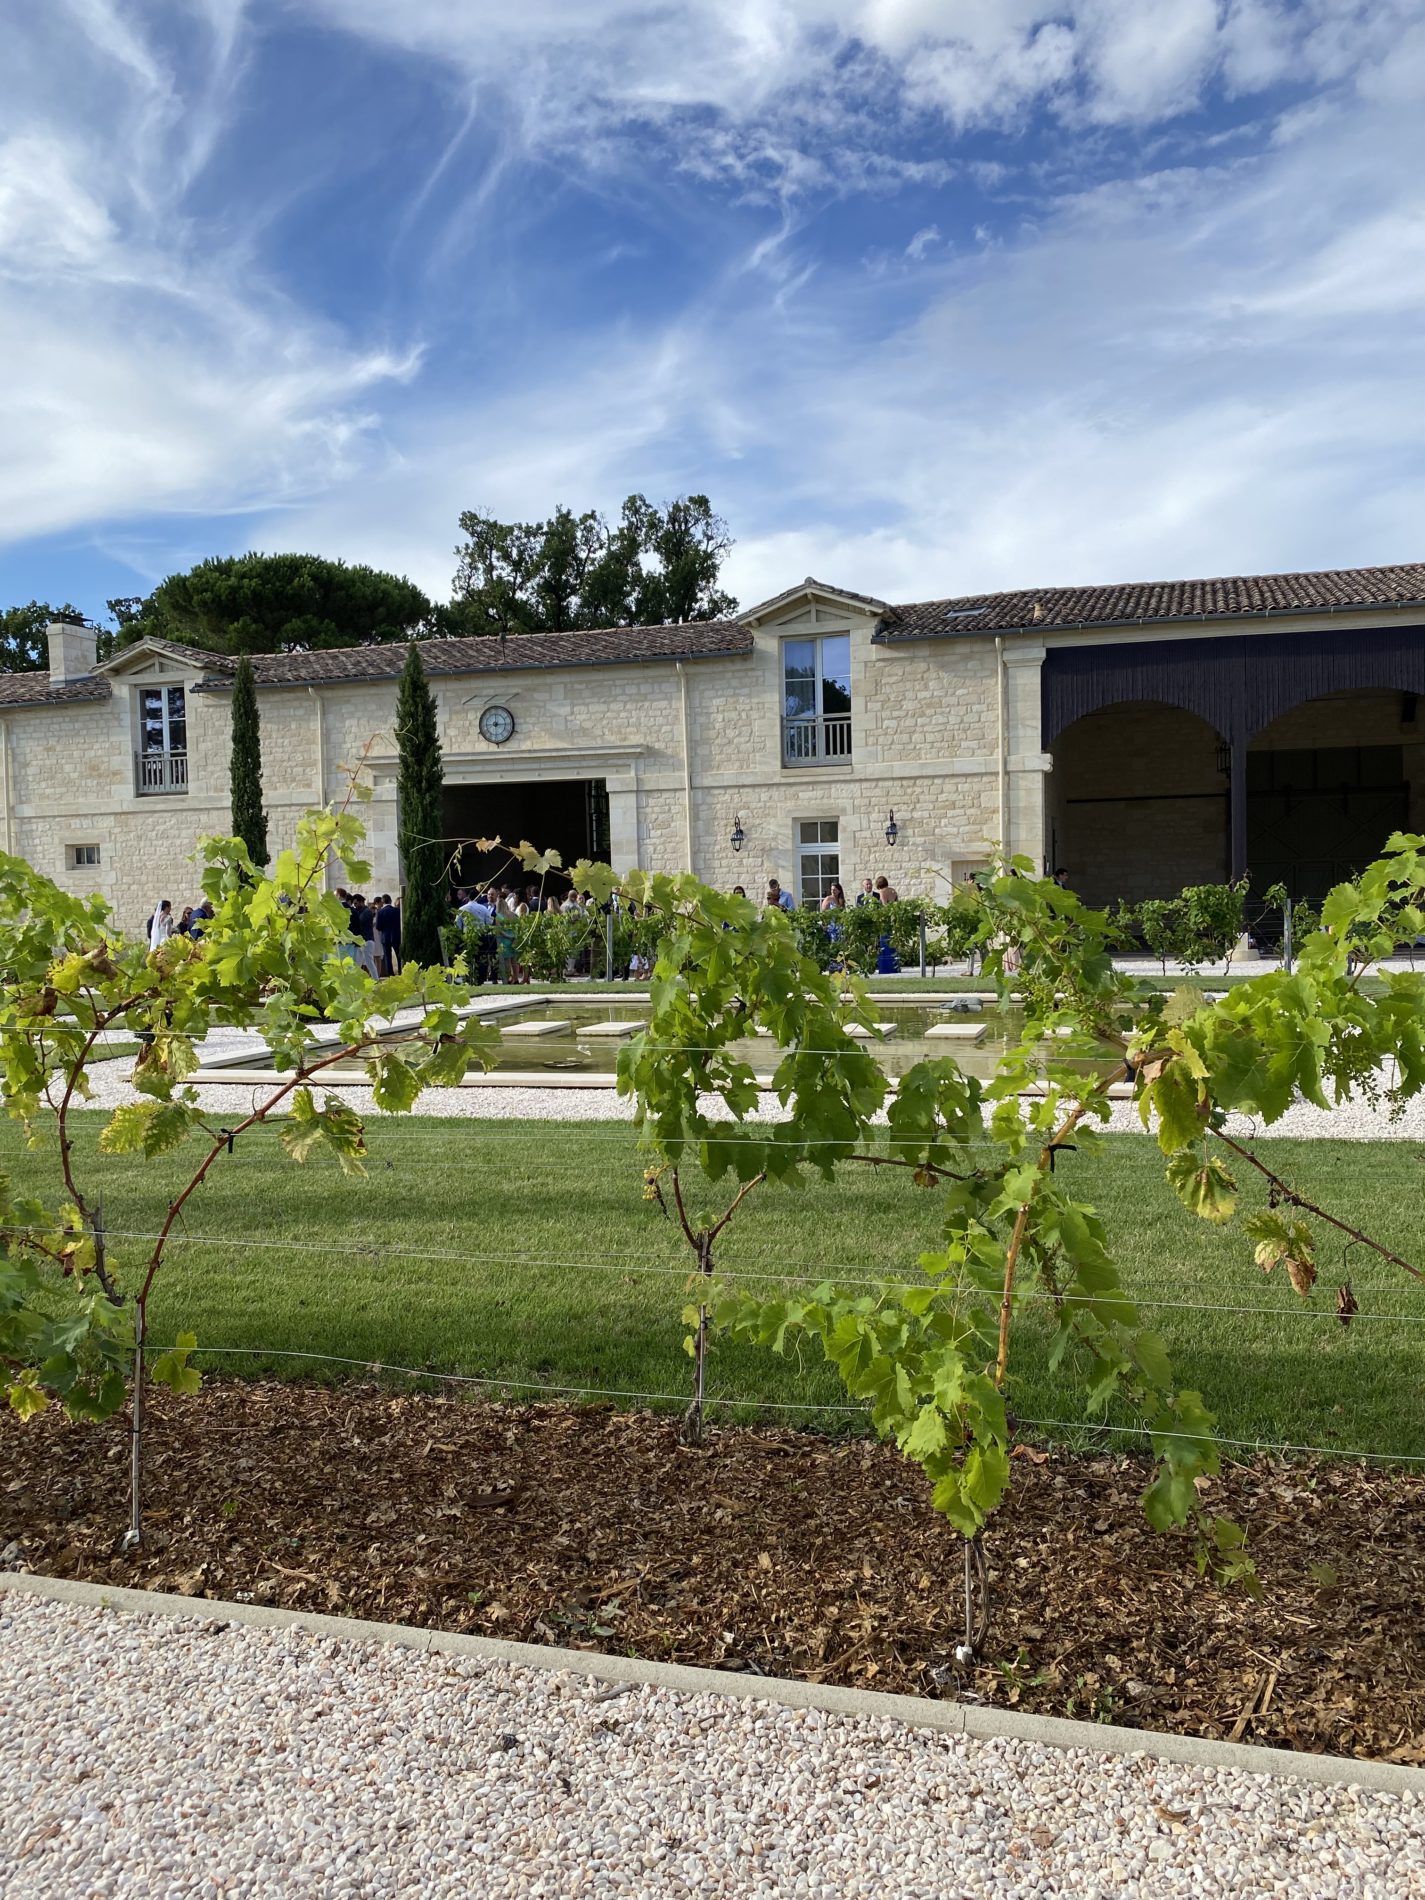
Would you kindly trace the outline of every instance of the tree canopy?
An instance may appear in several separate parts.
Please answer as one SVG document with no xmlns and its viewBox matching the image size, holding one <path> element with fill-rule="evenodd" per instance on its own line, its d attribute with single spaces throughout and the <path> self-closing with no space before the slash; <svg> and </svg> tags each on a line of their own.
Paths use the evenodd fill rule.
<svg viewBox="0 0 1425 1900">
<path fill-rule="evenodd" d="M 427 595 L 406 579 L 365 566 L 327 560 L 312 554 L 250 554 L 205 559 L 187 572 L 167 577 L 145 601 L 118 600 L 109 607 L 121 624 L 114 643 L 121 648 L 151 635 L 211 651 L 238 653 L 272 653 L 406 641 L 429 623 L 433 610 Z"/>
<path fill-rule="evenodd" d="M 451 633 L 498 635 L 716 619 L 736 611 L 736 600 L 718 587 L 721 566 L 732 543 L 725 524 L 703 494 L 677 497 L 661 510 L 636 493 L 626 499 L 614 524 L 593 509 L 577 515 L 561 504 L 545 522 L 504 522 L 478 511 L 463 512 L 453 604 L 439 616 Z"/>
<path fill-rule="evenodd" d="M 45 670 L 48 665 L 48 648 L 45 630 L 47 623 L 57 615 L 78 616 L 79 610 L 70 605 L 57 609 L 37 600 L 0 610 L 0 671 Z"/>
</svg>

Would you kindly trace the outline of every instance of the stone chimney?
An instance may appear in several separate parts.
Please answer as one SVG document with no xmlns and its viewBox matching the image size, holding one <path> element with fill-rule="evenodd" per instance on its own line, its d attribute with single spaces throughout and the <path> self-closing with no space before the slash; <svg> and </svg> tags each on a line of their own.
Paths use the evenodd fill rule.
<svg viewBox="0 0 1425 1900">
<path fill-rule="evenodd" d="M 93 673 L 97 659 L 97 630 L 78 622 L 53 618 L 47 625 L 49 675 L 52 686 L 66 685 L 87 677 Z"/>
</svg>

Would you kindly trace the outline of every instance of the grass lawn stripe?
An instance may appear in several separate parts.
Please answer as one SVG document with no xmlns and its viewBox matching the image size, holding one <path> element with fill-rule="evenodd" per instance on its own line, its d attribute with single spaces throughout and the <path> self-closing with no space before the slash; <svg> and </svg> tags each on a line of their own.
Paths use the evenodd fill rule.
<svg viewBox="0 0 1425 1900">
<path fill-rule="evenodd" d="M 683 1238 L 642 1195 L 643 1159 L 628 1126 L 606 1123 L 591 1142 L 586 1126 L 419 1118 L 372 1123 L 370 1179 L 350 1181 L 325 1162 L 296 1167 L 269 1141 L 242 1140 L 195 1196 L 156 1289 L 149 1322 L 155 1339 L 188 1329 L 215 1346 L 322 1355 L 525 1384 L 673 1395 L 689 1385 L 680 1310 L 694 1292 Z M 1187 1215 L 1165 1184 L 1161 1154 L 1144 1136 L 1109 1136 L 1101 1154 L 1065 1157 L 1076 1194 L 1100 1208 L 1129 1292 L 1157 1303 L 1151 1321 L 1167 1341 L 1181 1383 L 1201 1390 L 1225 1437 L 1247 1444 L 1286 1442 L 1405 1457 L 1425 1455 L 1425 1414 L 1418 1400 L 1425 1363 L 1424 1302 L 1389 1264 L 1321 1235 L 1320 1282 L 1308 1307 L 1294 1305 L 1255 1268 L 1239 1224 L 1216 1229 Z M 716 1260 L 731 1273 L 861 1278 L 914 1273 L 917 1256 L 938 1244 L 938 1195 L 915 1188 L 905 1170 L 852 1169 L 836 1184 L 759 1188 L 720 1239 Z M 1412 1143 L 1262 1140 L 1262 1159 L 1337 1215 L 1363 1226 L 1409 1259 L 1425 1259 L 1425 1165 Z M 786 1360 L 720 1342 L 710 1362 L 710 1395 L 751 1417 L 758 1406 L 823 1407 L 825 1424 L 846 1430 L 845 1393 L 814 1347 Z M 102 1113 L 75 1117 L 80 1178 L 103 1190 L 107 1229 L 152 1234 L 183 1175 L 180 1155 L 154 1161 L 94 1155 Z M 1018 1415 L 1073 1423 L 1078 1391 L 1046 1368 L 1051 1312 L 1037 1301 L 1020 1322 L 1012 1364 L 1012 1401 Z M 22 1151 L 2 1157 L 18 1187 L 54 1192 L 55 1157 Z M 1349 1276 L 1364 1316 L 1349 1328 L 1305 1316 L 1331 1311 L 1336 1283 Z M 256 1356 L 242 1369 L 311 1378 L 323 1362 Z M 690 1212 L 725 1205 L 728 1189 L 693 1181 Z M 1266 1204 L 1256 1178 L 1241 1180 L 1243 1210 Z M 120 1259 L 142 1253 L 142 1241 L 117 1242 Z"/>
</svg>

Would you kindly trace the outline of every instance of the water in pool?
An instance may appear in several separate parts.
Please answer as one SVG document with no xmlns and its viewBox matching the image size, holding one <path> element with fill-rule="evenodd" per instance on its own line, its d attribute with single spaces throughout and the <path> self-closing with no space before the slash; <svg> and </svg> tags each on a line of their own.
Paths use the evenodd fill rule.
<svg viewBox="0 0 1425 1900">
<path fill-rule="evenodd" d="M 505 999 L 487 1017 L 500 1036 L 493 1066 L 498 1070 L 538 1073 L 614 1074 L 621 1046 L 649 1020 L 649 1004 L 641 997 L 551 1001 L 538 995 L 527 1004 L 512 1008 Z M 867 1040 L 888 1074 L 895 1077 L 922 1059 L 952 1055 L 968 1073 L 989 1077 L 999 1057 L 1020 1035 L 1023 1019 L 1020 1011 L 957 1007 L 955 998 L 948 997 L 921 1005 L 873 1002 L 878 1023 L 887 1031 L 882 1039 Z M 771 1074 L 780 1055 L 771 1037 L 750 1036 L 728 1046 L 759 1074 Z M 328 1072 L 333 1081 L 344 1076 L 340 1066 Z"/>
</svg>

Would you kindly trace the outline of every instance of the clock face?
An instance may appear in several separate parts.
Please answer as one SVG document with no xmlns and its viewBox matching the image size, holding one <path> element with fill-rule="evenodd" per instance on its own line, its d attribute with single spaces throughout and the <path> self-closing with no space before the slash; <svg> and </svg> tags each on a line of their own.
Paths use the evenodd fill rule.
<svg viewBox="0 0 1425 1900">
<path fill-rule="evenodd" d="M 488 706 L 480 715 L 479 730 L 482 737 L 493 744 L 503 744 L 512 736 L 515 726 L 513 714 L 504 706 Z"/>
</svg>

